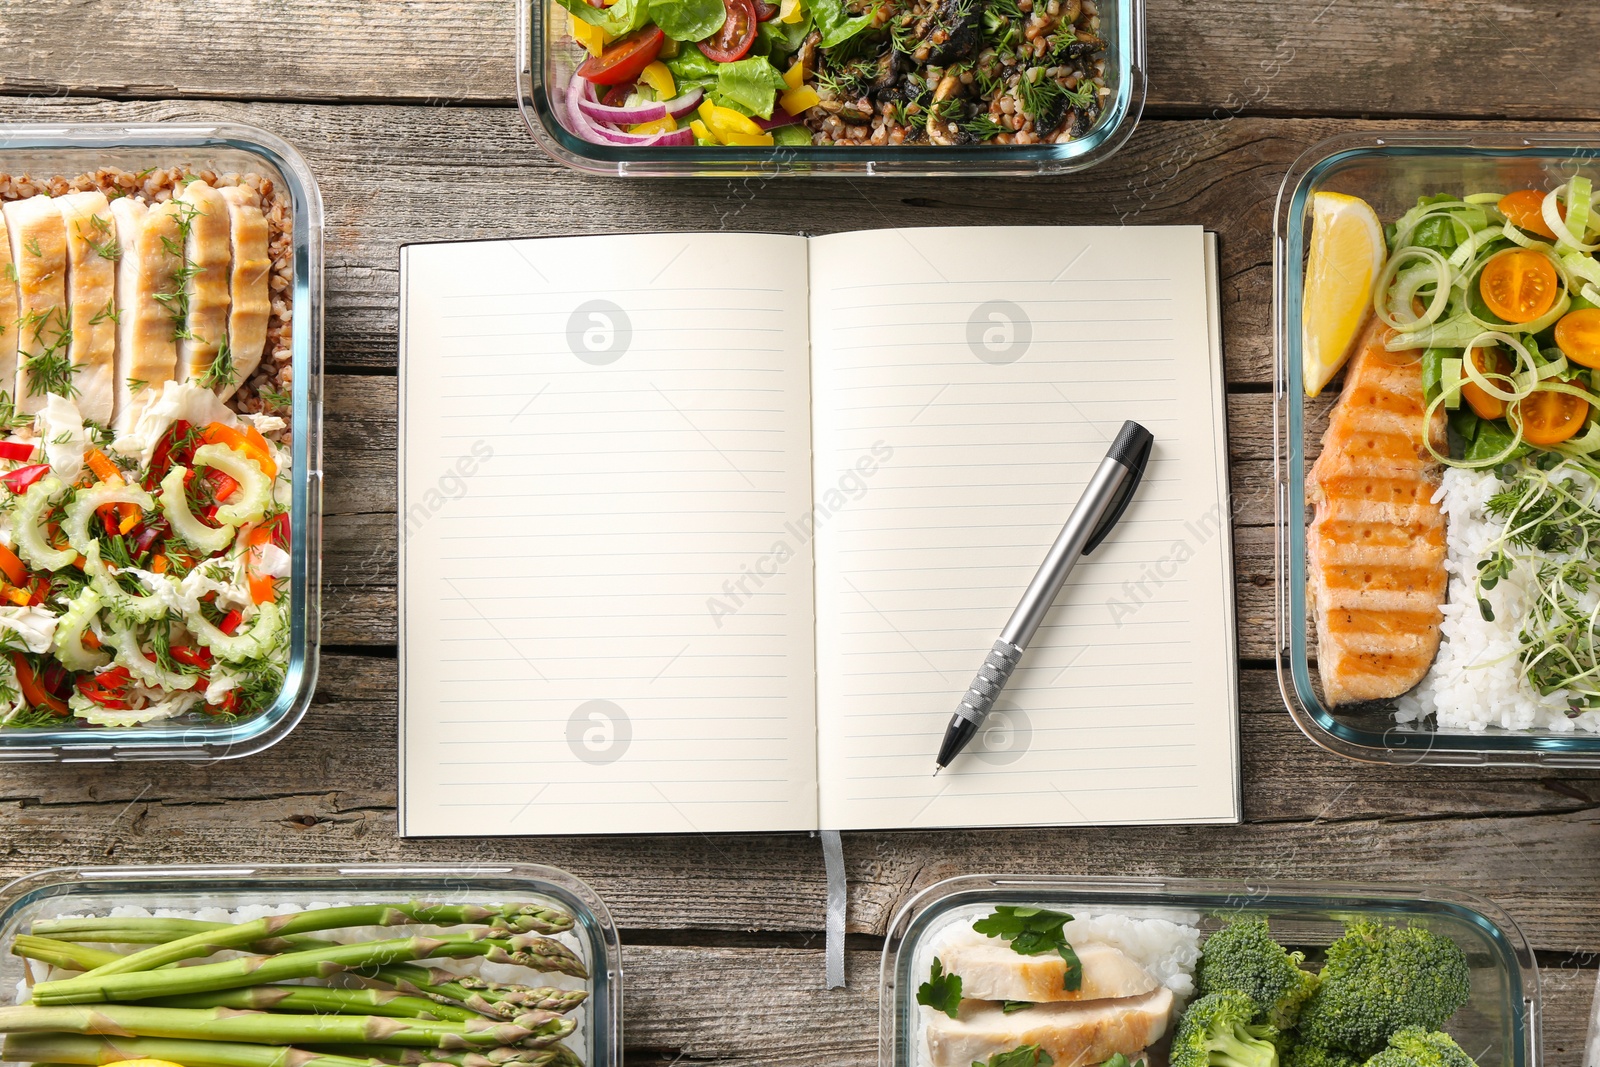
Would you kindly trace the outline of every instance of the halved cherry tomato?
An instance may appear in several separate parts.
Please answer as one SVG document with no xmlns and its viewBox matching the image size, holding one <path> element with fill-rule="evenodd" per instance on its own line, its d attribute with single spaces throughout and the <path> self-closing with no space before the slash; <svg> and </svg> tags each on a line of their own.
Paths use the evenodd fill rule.
<svg viewBox="0 0 1600 1067">
<path fill-rule="evenodd" d="M 599 57 L 590 55 L 577 69 L 576 74 L 597 85 L 619 85 L 636 80 L 643 68 L 656 59 L 665 40 L 665 35 L 658 27 L 651 25 L 630 34 L 606 46 Z"/>
<path fill-rule="evenodd" d="M 758 19 L 753 0 L 723 0 L 725 11 L 724 23 L 717 33 L 699 42 L 700 50 L 709 58 L 720 63 L 734 62 L 744 57 L 749 51 L 755 39 Z"/>
<path fill-rule="evenodd" d="M 1590 406 L 1581 398 L 1564 393 L 1541 389 L 1515 403 L 1511 417 L 1521 424 L 1524 439 L 1530 444 L 1545 447 L 1569 440 L 1583 428 Z"/>
<path fill-rule="evenodd" d="M 0 460 L 11 461 L 25 461 L 32 458 L 36 446 L 30 442 L 0 441 Z"/>
<path fill-rule="evenodd" d="M 26 583 L 28 576 L 28 569 L 16 554 L 8 546 L 0 545 L 0 570 L 13 586 L 22 586 Z"/>
<path fill-rule="evenodd" d="M 766 0 L 753 0 L 756 16 L 758 22 L 766 22 L 777 16 L 780 10 L 780 5 L 766 2 Z"/>
<path fill-rule="evenodd" d="M 1489 310 L 1508 323 L 1525 323 L 1543 316 L 1555 303 L 1559 290 L 1559 279 L 1554 266 L 1546 255 L 1535 250 L 1516 248 L 1506 250 L 1493 256 L 1484 267 L 1479 280 L 1480 292 Z"/>
<path fill-rule="evenodd" d="M 1554 338 L 1557 346 L 1571 361 L 1587 367 L 1600 368 L 1600 308 L 1586 308 L 1570 312 L 1562 317 L 1555 327 Z"/>
<path fill-rule="evenodd" d="M 14 494 L 20 494 L 51 471 L 48 464 L 36 464 L 19 468 L 0 477 L 0 482 L 4 483 Z"/>
<path fill-rule="evenodd" d="M 31 664 L 21 653 L 12 653 L 12 660 L 22 694 L 30 706 L 43 707 L 59 717 L 69 715 L 69 708 L 65 702 L 51 693 L 42 685 Z"/>
<path fill-rule="evenodd" d="M 1513 192 L 1501 198 L 1497 206 L 1514 226 L 1549 240 L 1555 240 L 1557 236 L 1546 223 L 1543 217 L 1542 209 L 1546 194 L 1537 190 L 1526 189 Z M 1560 217 L 1565 218 L 1565 205 L 1558 206 Z"/>
<path fill-rule="evenodd" d="M 1463 375 L 1461 396 L 1481 419 L 1493 420 L 1504 418 L 1506 410 L 1506 401 L 1490 394 Z M 1484 374 L 1504 374 L 1510 369 L 1506 360 L 1498 348 L 1479 348 L 1472 350 L 1473 365 Z M 1495 382 L 1502 386 L 1507 383 Z"/>
<path fill-rule="evenodd" d="M 601 102 L 608 106 L 620 107 L 625 103 L 628 97 L 634 90 L 637 83 L 631 81 L 613 86 L 606 91 L 601 98 Z"/>
</svg>

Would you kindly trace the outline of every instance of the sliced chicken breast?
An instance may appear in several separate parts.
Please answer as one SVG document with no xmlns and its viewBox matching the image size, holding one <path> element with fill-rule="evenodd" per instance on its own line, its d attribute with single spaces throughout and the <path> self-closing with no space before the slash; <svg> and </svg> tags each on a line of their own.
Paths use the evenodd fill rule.
<svg viewBox="0 0 1600 1067">
<path fill-rule="evenodd" d="M 114 411 L 116 330 L 115 279 L 120 247 L 106 197 L 100 192 L 80 192 L 57 198 L 66 231 L 68 268 L 68 292 L 71 320 L 71 341 L 69 349 L 79 410 L 84 419 L 109 428 Z"/>
<path fill-rule="evenodd" d="M 1020 956 L 1005 942 L 962 926 L 941 947 L 938 953 L 947 972 L 961 976 L 963 995 L 974 999 L 1043 1002 L 1083 1001 L 1141 996 L 1155 990 L 1160 983 L 1138 964 L 1116 947 L 1100 943 L 1087 943 L 1073 946 L 1083 967 L 1080 988 L 1071 992 L 1064 988 L 1066 961 L 1054 953 L 1035 956 Z"/>
<path fill-rule="evenodd" d="M 227 186 L 216 190 L 229 207 L 232 265 L 228 338 L 234 373 L 232 382 L 219 382 L 217 390 L 222 399 L 230 398 L 259 366 L 264 353 L 270 310 L 269 280 L 271 267 L 268 226 L 261 208 L 259 194 L 246 186 Z"/>
<path fill-rule="evenodd" d="M 1162 987 L 1139 998 L 1040 1004 L 1006 1015 L 998 1002 L 963 1000 L 956 1020 L 928 1007 L 922 1008 L 930 1067 L 967 1067 L 1023 1045 L 1036 1044 L 1050 1055 L 1057 1067 L 1085 1067 L 1102 1063 L 1117 1052 L 1129 1057 L 1157 1041 L 1167 1031 L 1175 1004 L 1171 990 Z"/>
<path fill-rule="evenodd" d="M 1390 353 L 1383 345 L 1393 333 L 1374 317 L 1360 339 L 1346 371 L 1345 384 L 1323 438 L 1323 449 L 1307 478 L 1307 492 L 1316 512 L 1307 533 L 1308 578 L 1318 634 L 1318 669 L 1329 705 L 1394 697 L 1412 688 L 1427 672 L 1437 651 L 1447 586 L 1444 512 L 1432 499 L 1440 484 L 1441 468 L 1424 445 L 1425 435 L 1441 453 L 1446 444 L 1442 409 L 1428 422 L 1418 353 Z"/>
<path fill-rule="evenodd" d="M 177 219 L 178 207 L 170 202 L 149 210 L 139 201 L 124 198 L 113 201 L 110 207 L 122 253 L 118 266 L 116 287 L 119 312 L 115 366 L 116 401 L 112 427 L 119 436 L 132 428 L 147 406 L 160 396 L 164 382 L 174 380 L 177 363 L 176 332 L 170 306 L 176 304 L 182 258 L 174 253 L 181 248 L 182 238 Z"/>
<path fill-rule="evenodd" d="M 18 294 L 18 270 L 12 255 L 5 215 L 0 211 L 0 390 L 9 399 L 15 398 L 18 339 L 18 320 L 20 313 Z"/>
<path fill-rule="evenodd" d="M 173 199 L 179 206 L 179 221 L 183 230 L 187 278 L 185 282 L 186 320 L 178 342 L 178 379 L 207 382 L 230 379 L 234 374 L 229 366 L 212 366 L 228 341 L 228 317 L 230 301 L 231 234 L 228 205 L 218 192 L 202 180 L 187 182 Z"/>
<path fill-rule="evenodd" d="M 73 385 L 70 359 L 71 323 L 67 305 L 67 247 L 65 222 L 56 200 L 43 195 L 4 204 L 11 255 L 17 271 L 19 298 L 16 403 L 18 411 L 29 414 L 38 413 L 50 393 L 70 395 Z"/>
</svg>

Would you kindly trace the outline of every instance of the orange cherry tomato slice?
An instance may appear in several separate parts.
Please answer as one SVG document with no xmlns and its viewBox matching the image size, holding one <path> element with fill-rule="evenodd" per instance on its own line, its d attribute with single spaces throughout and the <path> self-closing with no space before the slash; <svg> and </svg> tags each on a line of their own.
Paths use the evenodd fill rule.
<svg viewBox="0 0 1600 1067">
<path fill-rule="evenodd" d="M 1515 403 L 1515 415 L 1522 428 L 1524 440 L 1531 444 L 1542 447 L 1558 444 L 1575 436 L 1583 426 L 1590 406 L 1581 398 L 1564 393 L 1542 390 L 1530 395 Z"/>
<path fill-rule="evenodd" d="M 1554 333 L 1556 345 L 1569 360 L 1587 367 L 1600 368 L 1600 308 L 1587 308 L 1567 313 L 1557 324 Z"/>
<path fill-rule="evenodd" d="M 1476 415 L 1485 420 L 1495 420 L 1505 417 L 1507 404 L 1501 398 L 1491 395 L 1476 384 L 1463 376 L 1461 395 Z M 1486 374 L 1501 374 L 1507 372 L 1506 361 L 1498 348 L 1480 348 L 1472 350 L 1471 357 L 1476 368 Z"/>
<path fill-rule="evenodd" d="M 1546 194 L 1535 189 L 1523 189 L 1503 196 L 1496 206 L 1512 224 L 1523 230 L 1550 240 L 1555 240 L 1557 236 L 1546 223 L 1543 217 L 1542 209 Z M 1565 205 L 1561 204 L 1558 208 L 1561 217 L 1565 219 Z"/>
<path fill-rule="evenodd" d="M 1508 323 L 1525 323 L 1536 319 L 1548 312 L 1555 302 L 1559 291 L 1559 279 L 1554 266 L 1546 255 L 1535 250 L 1515 248 L 1498 253 L 1487 262 L 1480 276 L 1479 287 L 1483 300 L 1491 312 Z"/>
</svg>

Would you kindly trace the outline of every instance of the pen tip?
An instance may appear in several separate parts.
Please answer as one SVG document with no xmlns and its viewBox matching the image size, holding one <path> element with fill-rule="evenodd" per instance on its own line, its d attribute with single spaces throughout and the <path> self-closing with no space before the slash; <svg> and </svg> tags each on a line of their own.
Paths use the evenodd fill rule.
<svg viewBox="0 0 1600 1067">
<path fill-rule="evenodd" d="M 943 768 L 937 764 L 933 773 L 933 777 L 936 777 Z"/>
</svg>

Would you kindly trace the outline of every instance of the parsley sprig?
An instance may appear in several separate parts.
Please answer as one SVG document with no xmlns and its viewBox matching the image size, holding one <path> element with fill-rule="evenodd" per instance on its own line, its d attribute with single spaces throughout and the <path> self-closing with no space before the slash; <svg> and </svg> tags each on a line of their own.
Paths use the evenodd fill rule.
<svg viewBox="0 0 1600 1067">
<path fill-rule="evenodd" d="M 931 1007 L 946 1014 L 953 1019 L 958 1017 L 962 986 L 962 980 L 959 975 L 945 972 L 941 961 L 936 956 L 932 962 L 930 979 L 919 986 L 916 997 L 918 1004 Z"/>
<path fill-rule="evenodd" d="M 971 1067 L 1053 1067 L 1054 1061 L 1049 1053 L 1036 1044 L 1027 1044 L 1004 1052 L 992 1054 L 985 1062 L 974 1061 Z"/>
<path fill-rule="evenodd" d="M 1023 956 L 1035 956 L 1055 951 L 1065 962 L 1063 989 L 1067 991 L 1080 990 L 1082 982 L 1082 963 L 1064 935 L 1064 925 L 1073 919 L 1069 914 L 1041 908 L 1022 906 L 997 906 L 993 914 L 973 923 L 974 931 L 990 937 L 998 937 L 1008 942 L 1013 951 Z"/>
</svg>

